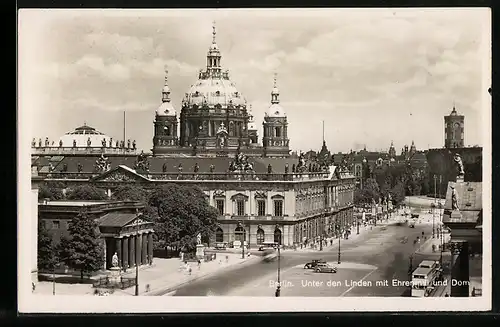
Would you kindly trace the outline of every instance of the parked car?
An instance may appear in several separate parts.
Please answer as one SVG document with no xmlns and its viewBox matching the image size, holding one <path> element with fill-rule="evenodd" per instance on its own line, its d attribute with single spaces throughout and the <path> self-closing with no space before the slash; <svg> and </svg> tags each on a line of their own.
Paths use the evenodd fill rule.
<svg viewBox="0 0 500 327">
<path fill-rule="evenodd" d="M 319 264 L 327 264 L 325 263 L 327 262 L 322 259 L 315 259 L 317 260 L 312 260 L 312 261 L 307 263 L 304 265 L 304 269 L 314 269 Z"/>
<path fill-rule="evenodd" d="M 337 272 L 337 268 L 326 263 L 320 263 L 316 265 L 315 272 L 318 273 L 335 273 Z"/>
</svg>

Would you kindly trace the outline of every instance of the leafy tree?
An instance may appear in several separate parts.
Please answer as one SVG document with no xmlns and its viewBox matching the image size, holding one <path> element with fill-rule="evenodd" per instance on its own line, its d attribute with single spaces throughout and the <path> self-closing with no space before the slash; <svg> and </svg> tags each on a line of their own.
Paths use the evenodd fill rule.
<svg viewBox="0 0 500 327">
<path fill-rule="evenodd" d="M 216 231 L 218 213 L 216 209 L 209 205 L 205 198 L 205 194 L 197 187 L 187 186 L 172 184 L 168 184 L 153 191 L 149 198 L 148 203 L 150 207 L 146 215 L 155 222 L 155 235 L 167 245 L 183 249 L 187 252 L 193 251 L 196 247 L 196 237 L 200 232 L 203 237 L 209 237 Z"/>
<path fill-rule="evenodd" d="M 41 200 L 45 199 L 52 200 L 60 200 L 64 198 L 63 192 L 62 191 L 60 186 L 53 183 L 49 183 L 45 182 L 39 186 L 38 195 L 38 199 Z"/>
<path fill-rule="evenodd" d="M 354 200 L 356 204 L 371 204 L 373 201 L 378 202 L 380 196 L 380 192 L 379 187 L 375 179 L 369 178 L 365 180 L 362 189 L 356 189 L 354 195 Z"/>
<path fill-rule="evenodd" d="M 66 199 L 71 200 L 104 200 L 108 198 L 104 190 L 88 184 L 80 185 L 71 188 L 67 191 L 66 195 Z"/>
<path fill-rule="evenodd" d="M 400 204 L 404 201 L 405 197 L 405 188 L 404 184 L 400 181 L 398 181 L 391 191 L 392 198 L 394 205 L 398 206 Z"/>
<path fill-rule="evenodd" d="M 93 272 L 102 268 L 104 262 L 103 255 L 103 247 L 101 243 L 98 226 L 94 219 L 88 215 L 85 208 L 79 214 L 72 219 L 69 223 L 68 229 L 70 238 L 62 238 L 60 244 L 61 258 L 69 267 L 80 271 L 82 281 L 85 272 Z"/>
<path fill-rule="evenodd" d="M 53 270 L 59 261 L 58 257 L 57 248 L 55 245 L 51 236 L 46 228 L 44 223 L 41 220 L 38 225 L 38 252 L 37 261 L 38 269 L 43 270 Z"/>
<path fill-rule="evenodd" d="M 145 189 L 140 186 L 133 184 L 135 185 L 124 185 L 119 187 L 113 191 L 112 198 L 116 200 L 125 201 L 138 201 L 146 203 L 148 199 L 148 193 Z"/>
</svg>

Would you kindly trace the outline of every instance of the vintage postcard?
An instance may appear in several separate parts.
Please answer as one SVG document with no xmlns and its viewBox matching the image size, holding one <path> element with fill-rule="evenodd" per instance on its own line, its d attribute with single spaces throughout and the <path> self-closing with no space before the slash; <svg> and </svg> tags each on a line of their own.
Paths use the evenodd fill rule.
<svg viewBox="0 0 500 327">
<path fill-rule="evenodd" d="M 117 10 L 20 10 L 19 15 L 18 63 L 19 245 L 19 312 L 263 312 L 308 311 L 483 311 L 491 309 L 491 116 L 491 13 L 487 8 L 389 9 Z"/>
</svg>

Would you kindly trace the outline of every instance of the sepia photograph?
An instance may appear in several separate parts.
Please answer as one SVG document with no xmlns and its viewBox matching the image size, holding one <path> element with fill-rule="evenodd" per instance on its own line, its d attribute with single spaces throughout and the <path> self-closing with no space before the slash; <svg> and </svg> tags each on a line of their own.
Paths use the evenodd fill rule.
<svg viewBox="0 0 500 327">
<path fill-rule="evenodd" d="M 491 310 L 491 123 L 491 12 L 486 8 L 294 9 L 118 10 L 20 10 L 18 17 L 18 300 L 20 312 L 258 312 L 317 311 L 482 311 Z"/>
</svg>

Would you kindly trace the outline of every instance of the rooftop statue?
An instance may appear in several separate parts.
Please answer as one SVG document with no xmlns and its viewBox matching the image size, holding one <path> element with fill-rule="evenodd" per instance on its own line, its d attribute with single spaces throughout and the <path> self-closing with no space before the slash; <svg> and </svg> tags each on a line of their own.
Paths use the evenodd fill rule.
<svg viewBox="0 0 500 327">
<path fill-rule="evenodd" d="M 302 173 L 306 171 L 307 170 L 306 161 L 303 153 L 301 152 L 299 156 L 298 163 L 296 167 L 296 172 L 298 173 Z"/>
<path fill-rule="evenodd" d="M 101 154 L 101 155 L 96 161 L 94 168 L 96 172 L 101 173 L 105 172 L 110 170 L 110 164 L 109 159 L 104 156 L 104 154 Z"/>
<path fill-rule="evenodd" d="M 149 162 L 147 157 L 142 150 L 141 152 L 137 158 L 136 165 L 135 163 L 134 169 L 140 171 L 145 172 L 149 172 Z"/>
<path fill-rule="evenodd" d="M 462 178 L 463 178 L 465 173 L 463 163 L 461 157 L 458 153 L 455 153 L 454 157 L 453 161 L 454 160 L 456 166 L 457 172 L 457 179 Z"/>
</svg>

